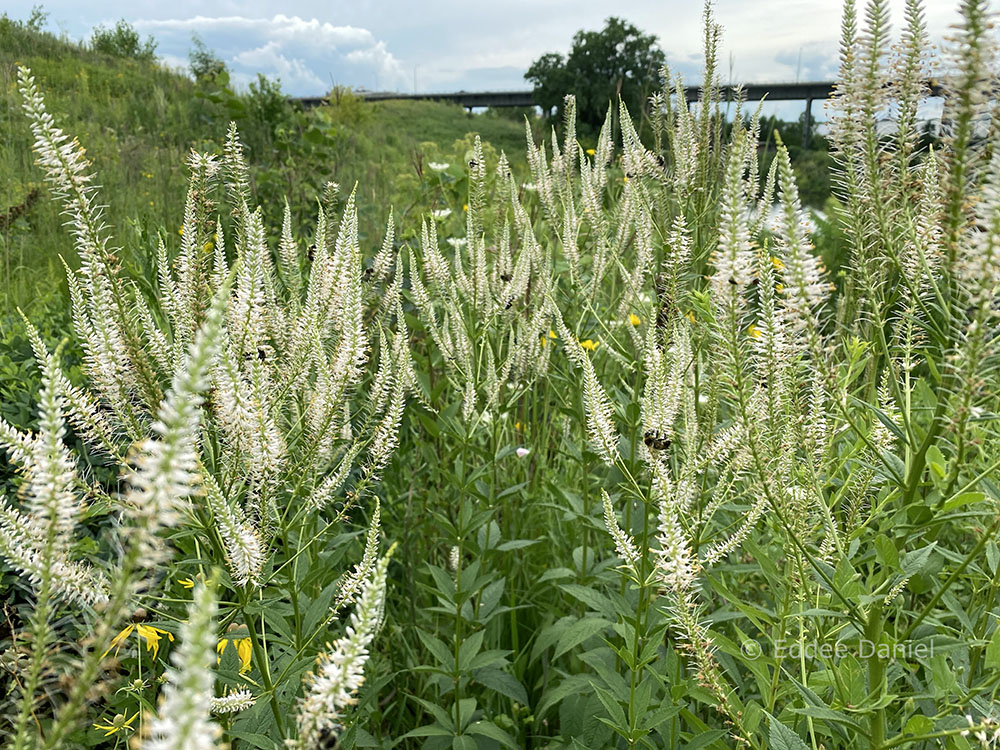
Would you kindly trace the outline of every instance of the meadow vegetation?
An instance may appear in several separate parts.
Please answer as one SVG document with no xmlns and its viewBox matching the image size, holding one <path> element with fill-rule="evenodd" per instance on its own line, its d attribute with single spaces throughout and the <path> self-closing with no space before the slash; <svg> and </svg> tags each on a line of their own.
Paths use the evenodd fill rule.
<svg viewBox="0 0 1000 750">
<path fill-rule="evenodd" d="M 415 111 L 443 141 L 455 116 L 437 107 L 371 109 L 344 92 L 316 116 L 289 109 L 265 80 L 247 98 L 147 71 L 149 86 L 190 86 L 190 101 L 170 115 L 214 133 L 196 146 L 142 134 L 144 148 L 173 149 L 163 216 L 147 213 L 133 183 L 103 181 L 101 157 L 64 129 L 55 75 L 22 49 L 4 116 L 35 156 L 9 149 L 7 168 L 51 194 L 51 218 L 76 256 L 66 267 L 69 322 L 27 309 L 17 328 L 36 364 L 14 374 L 39 385 L 14 389 L 19 418 L 0 419 L 0 443 L 8 456 L 0 508 L 0 588 L 3 592 L 1 730 L 11 747 L 271 748 L 637 748 L 793 750 L 994 747 L 1000 734 L 998 359 L 1000 272 L 1000 166 L 994 94 L 998 54 L 986 2 L 966 0 L 948 48 L 944 134 L 934 149 L 922 141 L 917 116 L 931 55 L 920 0 L 908 0 L 895 42 L 885 0 L 869 0 L 860 16 L 850 0 L 843 13 L 840 74 L 831 120 L 831 179 L 839 209 L 824 224 L 825 246 L 813 243 L 788 149 L 777 135 L 775 158 L 762 162 L 760 106 L 744 102 L 727 122 L 717 68 L 721 29 L 706 6 L 703 97 L 688 110 L 680 81 L 662 70 L 662 90 L 650 98 L 644 137 L 624 103 L 612 103 L 593 142 L 577 138 L 575 96 L 549 138 L 528 127 L 508 146 L 508 119 L 475 118 L 479 134 L 414 149 L 401 122 Z M 132 111 L 112 94 L 117 72 L 107 65 L 97 91 L 126 118 Z M 380 171 L 381 152 L 413 160 L 399 178 Z M 112 222 L 119 197 L 139 219 Z M 92 135 L 110 151 L 117 138 L 94 125 Z"/>
<path fill-rule="evenodd" d="M 197 81 L 150 62 L 140 52 L 113 54 L 105 46 L 70 42 L 38 28 L 40 20 L 16 21 L 4 16 L 0 20 L 0 194 L 0 227 L 3 249 L 0 314 L 9 316 L 18 306 L 26 310 L 66 297 L 60 254 L 73 266 L 57 206 L 44 199 L 44 185 L 36 169 L 16 83 L 17 65 L 32 69 L 61 125 L 81 139 L 91 160 L 100 166 L 101 183 L 108 195 L 120 196 L 108 206 L 107 220 L 142 257 L 159 227 L 179 228 L 186 183 L 185 161 L 188 151 L 220 149 L 231 121 L 237 123 L 249 157 L 252 191 L 273 222 L 280 223 L 285 197 L 291 205 L 296 228 L 305 227 L 313 213 L 310 204 L 329 179 L 359 185 L 363 199 L 359 219 L 362 240 L 378 243 L 390 204 L 409 225 L 423 212 L 454 204 L 466 191 L 462 168 L 473 131 L 495 147 L 510 153 L 516 167 L 523 168 L 524 119 L 469 114 L 456 106 L 432 102 L 363 103 L 347 89 L 334 89 L 328 106 L 306 111 L 288 101 L 277 82 L 260 78 L 244 92 L 238 91 L 225 70 L 211 67 L 212 53 L 204 49 Z M 427 162 L 452 164 L 441 186 Z M 122 260 L 142 264 L 141 257 Z"/>
</svg>

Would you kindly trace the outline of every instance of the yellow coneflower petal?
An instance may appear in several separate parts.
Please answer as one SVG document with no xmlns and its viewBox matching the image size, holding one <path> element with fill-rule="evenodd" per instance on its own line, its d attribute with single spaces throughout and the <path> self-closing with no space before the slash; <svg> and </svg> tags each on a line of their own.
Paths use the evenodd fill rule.
<svg viewBox="0 0 1000 750">
<path fill-rule="evenodd" d="M 251 640 L 248 636 L 247 638 L 237 639 L 235 642 L 237 650 L 241 663 L 240 673 L 244 673 L 250 670 L 252 654 L 252 644 Z"/>
<path fill-rule="evenodd" d="M 104 736 L 106 737 L 111 735 L 118 731 L 119 728 L 112 725 L 103 725 L 95 723 L 92 727 L 99 730 L 106 730 Z"/>
<path fill-rule="evenodd" d="M 152 651 L 153 659 L 157 659 L 161 636 L 166 635 L 170 641 L 173 641 L 173 635 L 165 630 L 142 624 L 136 626 L 137 634 L 145 640 L 147 651 Z"/>
<path fill-rule="evenodd" d="M 112 639 L 108 649 L 102 654 L 101 659 L 105 658 L 110 651 L 114 648 L 116 657 L 121 646 L 131 633 L 135 627 L 133 624 L 129 624 Z"/>
<path fill-rule="evenodd" d="M 178 578 L 177 581 L 179 583 L 184 587 L 189 589 L 193 588 L 195 584 L 193 580 L 189 578 Z"/>
</svg>

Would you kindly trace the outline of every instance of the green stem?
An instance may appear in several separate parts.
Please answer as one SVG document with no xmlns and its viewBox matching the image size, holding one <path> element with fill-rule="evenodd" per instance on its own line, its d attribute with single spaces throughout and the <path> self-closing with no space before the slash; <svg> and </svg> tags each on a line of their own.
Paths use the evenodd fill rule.
<svg viewBox="0 0 1000 750">
<path fill-rule="evenodd" d="M 244 592 L 240 590 L 241 608 L 244 613 L 244 621 L 250 638 L 255 661 L 261 674 L 265 690 L 268 694 L 270 707 L 280 734 L 284 736 L 285 732 L 283 715 L 276 696 L 270 673 L 270 668 L 266 653 L 261 646 L 260 640 L 252 617 L 246 614 L 247 598 Z"/>
<path fill-rule="evenodd" d="M 885 663 L 879 654 L 878 645 L 883 634 L 882 602 L 879 600 L 874 603 L 869 611 L 865 629 L 865 636 L 873 653 L 867 660 L 868 664 L 868 687 L 869 695 L 874 697 L 879 704 L 885 687 Z M 886 724 L 885 707 L 879 707 L 873 713 L 869 721 L 871 739 L 870 744 L 872 750 L 881 750 L 885 740 Z"/>
</svg>

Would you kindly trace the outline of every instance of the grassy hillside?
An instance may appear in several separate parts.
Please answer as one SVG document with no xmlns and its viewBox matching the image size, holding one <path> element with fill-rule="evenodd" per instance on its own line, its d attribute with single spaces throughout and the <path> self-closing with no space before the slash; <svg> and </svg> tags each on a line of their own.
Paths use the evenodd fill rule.
<svg viewBox="0 0 1000 750">
<path fill-rule="evenodd" d="M 309 207 L 327 179 L 337 181 L 346 192 L 358 181 L 361 234 L 365 241 L 379 243 L 386 219 L 383 206 L 393 205 L 397 214 L 412 214 L 459 201 L 462 190 L 464 155 L 473 131 L 514 159 L 515 170 L 523 166 L 524 124 L 512 118 L 468 114 L 458 106 L 428 102 L 364 103 L 345 91 L 329 107 L 303 112 L 289 105 L 275 86 L 259 86 L 242 95 L 227 86 L 198 85 L 189 78 L 159 66 L 102 54 L 4 17 L 0 18 L 0 177 L 0 312 L 8 314 L 18 305 L 30 310 L 43 304 L 63 284 L 59 255 L 74 256 L 56 208 L 49 199 L 30 150 L 30 134 L 15 84 L 17 65 L 30 66 L 59 124 L 80 137 L 106 194 L 115 198 L 104 214 L 129 246 L 154 247 L 157 228 L 178 226 L 182 214 L 186 174 L 184 162 L 190 149 L 209 150 L 220 144 L 230 121 L 235 121 L 248 148 L 256 196 L 275 217 L 286 197 L 294 207 Z M 428 161 L 447 162 L 455 167 L 453 176 L 428 173 Z M 298 214 L 296 221 L 303 225 L 310 217 Z"/>
</svg>

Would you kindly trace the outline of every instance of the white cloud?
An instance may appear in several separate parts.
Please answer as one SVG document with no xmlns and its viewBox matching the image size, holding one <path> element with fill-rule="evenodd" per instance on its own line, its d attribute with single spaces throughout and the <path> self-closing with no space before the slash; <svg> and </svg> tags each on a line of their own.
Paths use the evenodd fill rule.
<svg viewBox="0 0 1000 750">
<path fill-rule="evenodd" d="M 238 15 L 196 16 L 185 18 L 136 20 L 132 24 L 141 32 L 154 34 L 160 44 L 161 58 L 174 65 L 180 58 L 178 52 L 189 47 L 191 35 L 197 35 L 228 64 L 237 83 L 245 84 L 255 79 L 258 73 L 279 78 L 284 88 L 291 93 L 316 95 L 325 92 L 333 81 L 352 83 L 378 82 L 383 86 L 398 87 L 407 80 L 402 67 L 383 41 L 378 39 L 367 29 L 349 25 L 336 25 L 313 18 L 278 14 L 268 19 Z"/>
<path fill-rule="evenodd" d="M 158 52 L 157 57 L 162 64 L 169 68 L 187 73 L 189 69 L 189 62 L 188 58 L 176 55 Z"/>
<path fill-rule="evenodd" d="M 324 81 L 317 76 L 304 61 L 296 58 L 290 59 L 280 52 L 280 45 L 272 40 L 263 46 L 237 54 L 232 60 L 236 66 L 277 76 L 287 88 L 294 90 L 303 90 L 322 91 L 325 85 Z M 246 83 L 256 78 L 256 74 L 240 73 L 238 77 L 239 82 Z"/>
<path fill-rule="evenodd" d="M 522 74 L 536 57 L 548 51 L 566 52 L 577 29 L 599 30 L 609 15 L 622 17 L 645 32 L 657 35 L 672 68 L 694 83 L 701 67 L 701 3 L 654 0 L 506 0 L 502 3 L 460 3 L 456 0 L 212 0 L 90 0 L 44 0 L 52 23 L 76 38 L 88 38 L 95 23 L 111 24 L 122 17 L 159 41 L 158 52 L 173 65 L 186 57 L 195 32 L 231 66 L 236 80 L 247 80 L 259 72 L 249 65 L 254 56 L 236 58 L 276 43 L 263 74 L 282 77 L 285 89 L 294 94 L 320 94 L 333 82 L 350 85 L 410 91 L 416 78 L 419 90 L 528 88 Z M 761 4 L 740 0 L 715 0 L 716 18 L 724 27 L 720 66 L 723 78 L 751 82 L 828 77 L 834 74 L 842 3 L 838 0 L 766 0 Z M 956 19 L 959 0 L 925 0 L 928 30 L 933 41 L 938 43 Z M 5 0 L 5 12 L 25 18 L 37 0 Z M 895 37 L 902 27 L 904 0 L 889 0 Z"/>
</svg>

